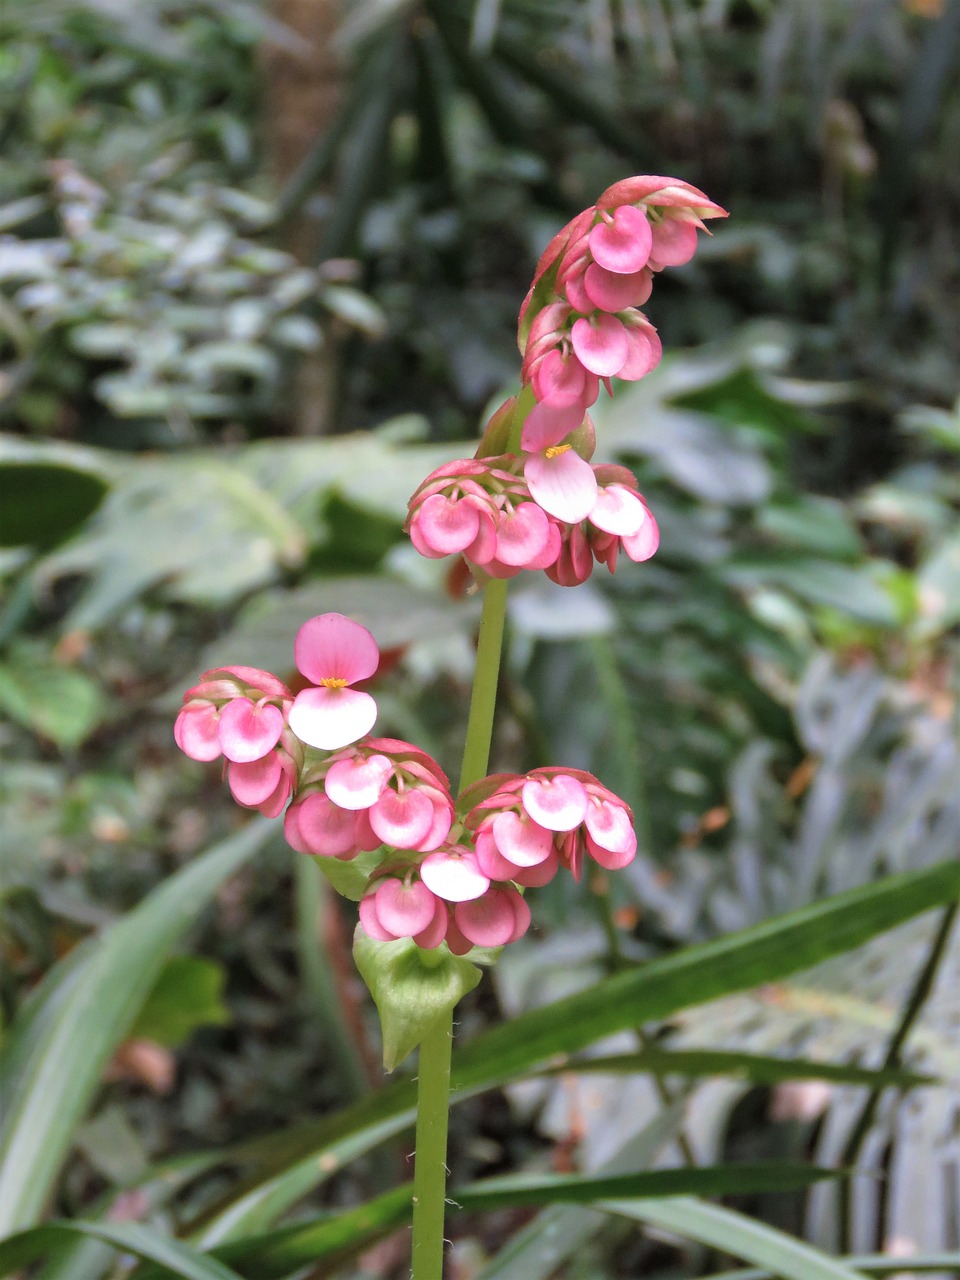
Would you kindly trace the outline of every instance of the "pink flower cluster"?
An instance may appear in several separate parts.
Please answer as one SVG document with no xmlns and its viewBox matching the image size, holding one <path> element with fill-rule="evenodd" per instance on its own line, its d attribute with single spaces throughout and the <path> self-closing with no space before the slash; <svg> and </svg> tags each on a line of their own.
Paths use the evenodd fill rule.
<svg viewBox="0 0 960 1280">
<path fill-rule="evenodd" d="M 446 464 L 427 478 L 410 500 L 407 527 L 416 549 L 431 559 L 460 553 L 480 577 L 512 577 L 522 569 L 543 570 L 560 585 L 576 585 L 588 578 L 596 561 L 614 570 L 620 550 L 635 562 L 648 559 L 660 543 L 656 522 L 639 492 L 636 478 L 624 467 L 591 464 L 596 434 L 587 412 L 611 377 L 637 381 L 658 364 L 662 350 L 655 329 L 637 308 L 650 296 L 654 272 L 692 258 L 703 219 L 726 216 L 726 212 L 691 185 L 664 177 L 636 177 L 615 184 L 557 235 L 543 254 L 520 314 L 522 380 L 534 399 L 519 428 L 518 453 L 512 428 L 524 398 L 509 399 L 491 418 L 476 458 Z"/>
<path fill-rule="evenodd" d="M 492 578 L 511 578 L 524 569 L 541 569 L 559 585 L 577 585 L 590 576 L 595 561 L 614 571 L 620 549 L 636 563 L 648 559 L 658 549 L 659 533 L 655 519 L 638 491 L 636 479 L 626 467 L 609 464 L 593 466 L 569 446 L 561 446 L 538 470 L 539 456 L 465 459 L 443 465 L 427 478 L 411 499 L 407 529 L 418 552 L 431 559 L 461 552 L 469 564 Z M 563 460 L 568 456 L 586 469 L 589 505 L 571 505 Z"/>
<path fill-rule="evenodd" d="M 350 686 L 376 671 L 379 661 L 378 646 L 367 629 L 337 613 L 311 618 L 297 633 L 293 654 L 302 675 L 316 682 L 296 695 L 274 675 L 256 668 L 227 667 L 208 672 L 186 695 L 174 729 L 177 745 L 195 761 L 223 759 L 231 792 L 240 804 L 277 817 L 285 807 L 284 830 L 289 845 L 303 854 L 349 861 L 363 851 L 383 850 L 359 906 L 363 931 L 379 942 L 411 937 L 428 950 L 445 943 L 457 955 L 475 946 L 500 946 L 524 935 L 531 915 L 522 890 L 547 883 L 563 866 L 579 878 L 585 854 L 605 868 L 624 867 L 634 856 L 636 845 L 629 808 L 588 773 L 547 767 L 524 775 L 494 775 L 470 789 L 461 800 L 459 820 L 447 777 L 429 754 L 402 740 L 365 736 L 378 714 L 373 697 Z"/>
<path fill-rule="evenodd" d="M 726 212 L 691 185 L 669 177 L 643 176 L 617 182 L 557 234 L 545 250 L 520 313 L 520 345 L 523 356 L 522 378 L 533 387 L 538 407 L 532 416 L 542 435 L 552 434 L 555 445 L 577 426 L 598 396 L 600 381 L 615 376 L 625 380 L 641 379 L 660 361 L 662 350 L 655 330 L 639 310 L 651 295 L 654 271 L 688 262 L 696 250 L 697 232 L 706 218 L 725 217 Z"/>
<path fill-rule="evenodd" d="M 519 939 L 530 925 L 530 910 L 519 889 L 546 885 L 563 866 L 579 878 L 585 853 L 606 869 L 622 868 L 634 858 L 637 845 L 629 807 L 591 775 L 577 770 L 542 768 L 523 776 L 499 775 L 486 779 L 463 798 L 479 798 L 464 818 L 460 842 L 440 845 L 416 864 L 385 864 L 378 870 L 360 905 L 361 924 L 368 935 L 383 942 L 411 936 L 420 947 L 434 948 L 444 941 L 454 954 L 464 954 L 472 945 L 499 946 Z"/>
<path fill-rule="evenodd" d="M 428 753 L 400 740 L 368 738 L 305 770 L 297 796 L 286 812 L 284 824 L 286 840 L 297 852 L 338 858 L 347 862 L 361 851 L 377 849 L 383 844 L 407 851 L 426 852 L 437 848 L 448 837 L 455 811 L 447 777 Z"/>
</svg>

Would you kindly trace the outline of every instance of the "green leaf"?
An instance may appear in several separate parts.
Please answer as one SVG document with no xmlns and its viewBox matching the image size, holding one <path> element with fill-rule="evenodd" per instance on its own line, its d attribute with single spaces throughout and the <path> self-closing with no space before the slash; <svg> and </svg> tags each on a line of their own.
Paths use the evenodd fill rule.
<svg viewBox="0 0 960 1280">
<path fill-rule="evenodd" d="M 929 1272 L 960 1272 L 960 1251 L 954 1252 L 913 1254 L 908 1257 L 895 1258 L 888 1254 L 849 1255 L 841 1259 L 845 1264 L 860 1271 L 879 1276 L 904 1274 L 904 1268 L 908 1267 L 906 1274 L 913 1275 Z M 776 1280 L 775 1274 L 768 1269 L 751 1267 L 712 1275 L 710 1280 Z"/>
<path fill-rule="evenodd" d="M 558 1176 L 518 1175 L 487 1179 L 450 1192 L 451 1197 L 467 1209 L 494 1209 L 500 1207 L 562 1203 L 585 1204 L 608 1198 L 653 1197 L 680 1195 L 728 1195 L 797 1190 L 826 1179 L 842 1176 L 841 1171 L 783 1162 L 661 1169 L 606 1176 Z"/>
<path fill-rule="evenodd" d="M 567 1063 L 570 1054 L 614 1032 L 670 1016 L 679 1010 L 781 979 L 854 948 L 886 930 L 960 895 L 960 864 L 951 862 L 889 878 L 866 888 L 854 890 L 718 940 L 685 949 L 599 983 L 586 992 L 537 1009 L 484 1034 L 454 1054 L 455 1103 L 485 1089 L 504 1084 L 553 1056 L 552 1066 Z M 235 1162 L 257 1162 L 261 1167 L 239 1196 L 227 1197 L 205 1219 L 204 1242 L 215 1242 L 241 1234 L 246 1213 L 258 1213 L 267 1202 L 276 1217 L 341 1164 L 407 1128 L 414 1120 L 415 1089 L 412 1080 L 402 1079 L 380 1093 L 331 1116 L 259 1140 L 225 1155 Z"/>
<path fill-rule="evenodd" d="M 672 1199 L 633 1202 L 618 1200 L 599 1204 L 607 1211 L 708 1245 L 723 1252 L 770 1268 L 774 1275 L 785 1280 L 864 1280 L 863 1273 L 786 1234 L 734 1211 L 686 1197 L 677 1197 Z"/>
<path fill-rule="evenodd" d="M 422 950 L 411 938 L 385 943 L 370 939 L 358 925 L 354 939 L 354 958 L 358 969 L 373 997 L 380 1015 L 385 1070 L 391 1071 L 419 1044 L 425 1033 L 479 983 L 483 972 L 466 958 L 454 955 L 445 948 Z"/>
<path fill-rule="evenodd" d="M 243 470 L 217 459 L 196 455 L 128 462 L 124 473 L 90 523 L 66 546 L 42 560 L 34 573 L 38 589 L 45 590 L 62 577 L 81 573 L 89 578 L 84 591 L 67 616 L 66 628 L 97 628 L 141 594 L 158 587 L 175 600 L 210 606 L 227 605 L 245 592 L 266 584 L 284 568 L 299 565 L 306 553 L 306 535 L 283 506 Z"/>
<path fill-rule="evenodd" d="M 104 713 L 103 699 L 98 684 L 83 672 L 56 664 L 44 648 L 32 644 L 21 644 L 14 648 L 7 659 L 0 664 L 0 707 L 12 718 L 39 736 L 49 739 L 61 748 L 73 748 L 81 744 L 97 726 Z"/>
<path fill-rule="evenodd" d="M 220 885 L 262 846 L 273 828 L 258 820 L 166 880 L 136 908 L 89 943 L 80 962 L 66 958 L 61 981 L 47 977 L 42 1006 L 30 1005 L 23 1020 L 15 1019 L 0 1065 L 5 1071 L 3 1124 L 0 1130 L 0 1234 L 33 1224 L 43 1209 L 73 1137 L 74 1129 L 88 1108 L 110 1056 L 125 1037 L 161 973 L 167 953 L 213 897 Z"/>
<path fill-rule="evenodd" d="M 960 897 L 960 862 L 948 862 L 884 879 L 875 884 L 846 892 L 717 940 L 687 948 L 612 977 L 580 993 L 529 1012 L 484 1034 L 454 1057 L 454 1085 L 470 1087 L 489 1078 L 491 1061 L 497 1064 L 497 1080 L 506 1079 L 553 1055 L 567 1055 L 615 1032 L 667 1017 L 679 1009 L 696 1006 L 721 996 L 779 980 L 856 947 L 875 935 L 931 908 Z"/>
<path fill-rule="evenodd" d="M 160 1264 L 165 1275 L 172 1274 L 187 1280 L 240 1280 L 238 1273 L 219 1261 L 205 1256 L 184 1243 L 137 1224 L 129 1223 L 54 1222 L 13 1235 L 0 1242 L 0 1274 L 5 1275 L 17 1268 L 24 1267 L 79 1236 L 91 1237 L 108 1243 L 123 1251 Z"/>
<path fill-rule="evenodd" d="M 0 547 L 27 545 L 48 549 L 64 539 L 84 522 L 98 507 L 107 489 L 107 480 L 91 471 L 43 461 L 32 462 L 2 461 L 0 465 Z"/>
<path fill-rule="evenodd" d="M 226 975 L 222 965 L 210 959 L 194 956 L 178 956 L 169 959 L 129 1033 L 129 1038 L 146 1038 L 171 1048 L 177 1047 L 186 1041 L 197 1027 L 205 1025 L 224 1025 L 232 1019 L 221 998 Z"/>
<path fill-rule="evenodd" d="M 662 1050 L 649 1048 L 635 1053 L 586 1058 L 543 1069 L 536 1074 L 607 1073 L 701 1076 L 730 1076 L 747 1080 L 757 1084 L 772 1084 L 787 1080 L 823 1079 L 842 1084 L 884 1087 L 911 1088 L 936 1082 L 937 1078 L 900 1069 L 877 1070 L 856 1065 L 819 1062 L 808 1059 L 794 1059 L 721 1050 Z"/>
</svg>

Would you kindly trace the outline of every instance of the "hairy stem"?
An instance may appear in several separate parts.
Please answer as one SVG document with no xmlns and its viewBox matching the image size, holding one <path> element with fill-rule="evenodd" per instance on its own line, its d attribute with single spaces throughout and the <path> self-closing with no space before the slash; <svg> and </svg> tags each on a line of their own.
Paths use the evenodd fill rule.
<svg viewBox="0 0 960 1280">
<path fill-rule="evenodd" d="M 413 1280 L 442 1280 L 446 1183 L 446 1157 L 452 1036 L 452 1012 L 448 1012 L 437 1021 L 420 1042 L 419 1055 L 415 1169 L 413 1201 L 413 1229 L 412 1272 Z"/>
</svg>

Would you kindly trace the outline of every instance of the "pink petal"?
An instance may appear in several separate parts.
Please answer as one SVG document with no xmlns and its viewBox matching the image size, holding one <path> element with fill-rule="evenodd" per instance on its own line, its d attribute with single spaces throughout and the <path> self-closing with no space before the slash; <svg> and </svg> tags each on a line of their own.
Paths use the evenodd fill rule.
<svg viewBox="0 0 960 1280">
<path fill-rule="evenodd" d="M 600 845 L 588 834 L 586 838 L 586 850 L 598 865 L 608 870 L 620 870 L 631 863 L 635 856 L 635 851 L 622 850 L 616 851 L 606 849 Z"/>
<path fill-rule="evenodd" d="M 494 557 L 496 553 L 497 525 L 489 509 L 485 509 L 479 512 L 479 524 L 477 536 L 472 544 L 464 551 L 464 555 L 470 560 L 481 566 Z"/>
<path fill-rule="evenodd" d="M 433 810 L 433 818 L 430 828 L 418 845 L 418 849 L 423 852 L 429 852 L 440 846 L 448 838 L 454 815 L 453 804 L 443 793 L 428 786 L 422 786 L 419 791 L 430 800 Z"/>
<path fill-rule="evenodd" d="M 398 879 L 392 877 L 381 882 L 375 893 L 377 918 L 383 927 L 397 937 L 411 937 L 427 928 L 433 920 L 436 898 L 421 881 L 414 881 L 408 885 Z"/>
<path fill-rule="evenodd" d="M 359 906 L 359 916 L 361 925 L 367 936 L 377 941 L 383 942 L 396 941 L 397 936 L 385 929 L 379 920 L 375 892 L 366 894 L 361 900 Z"/>
<path fill-rule="evenodd" d="M 278 697 L 288 699 L 292 696 L 290 691 L 285 684 L 272 674 L 261 669 L 243 666 L 232 666 L 217 669 L 228 673 L 261 694 L 274 698 Z"/>
<path fill-rule="evenodd" d="M 506 811 L 496 817 L 492 825 L 492 830 L 498 851 L 516 867 L 528 867 L 538 865 L 546 860 L 553 848 L 553 833 L 535 822 L 525 821 L 515 811 Z"/>
<path fill-rule="evenodd" d="M 652 229 L 652 247 L 650 255 L 661 266 L 677 266 L 685 264 L 694 256 L 697 245 L 697 228 L 693 223 L 677 217 L 664 217 Z"/>
<path fill-rule="evenodd" d="M 588 314 L 594 310 L 595 304 L 586 290 L 585 283 L 587 262 L 585 259 L 580 265 L 580 270 L 571 271 L 562 282 L 562 290 L 575 313 Z"/>
<path fill-rule="evenodd" d="M 385 755 L 375 754 L 368 757 L 356 756 L 336 761 L 328 770 L 324 784 L 326 794 L 341 808 L 351 810 L 368 809 L 379 799 L 387 780 L 393 771 L 394 765 Z"/>
<path fill-rule="evenodd" d="M 628 345 L 626 331 L 617 316 L 602 312 L 590 317 L 581 317 L 574 323 L 571 333 L 571 340 L 575 353 L 586 369 L 600 377 L 617 375 L 628 357 Z"/>
<path fill-rule="evenodd" d="M 555 563 L 562 550 L 563 539 L 560 527 L 555 520 L 550 519 L 548 523 L 548 538 L 541 553 L 531 558 L 525 563 L 524 568 L 531 570 L 547 569 Z"/>
<path fill-rule="evenodd" d="M 448 910 L 446 905 L 442 900 L 434 898 L 434 915 L 428 926 L 414 937 L 415 944 L 424 949 L 436 949 L 444 940 L 448 925 Z"/>
<path fill-rule="evenodd" d="M 535 502 L 522 502 L 511 513 L 502 515 L 498 526 L 496 556 L 501 563 L 524 567 L 529 561 L 542 553 L 550 539 L 549 521 L 543 510 Z"/>
<path fill-rule="evenodd" d="M 623 274 L 632 274 L 642 269 L 650 256 L 653 236 L 650 224 L 644 212 L 629 205 L 622 205 L 614 210 L 612 215 L 607 215 L 590 230 L 589 237 L 590 250 L 595 261 L 608 270 Z"/>
<path fill-rule="evenodd" d="M 636 562 L 642 562 L 650 558 L 658 549 L 660 537 L 657 523 L 651 512 L 645 508 L 646 519 L 637 533 L 622 540 L 622 545 L 625 552 L 630 559 Z"/>
<path fill-rule="evenodd" d="M 571 526 L 555 564 L 547 568 L 547 576 L 559 585 L 568 587 L 581 584 L 589 578 L 593 569 L 593 557 L 590 545 L 581 525 L 578 523 Z"/>
<path fill-rule="evenodd" d="M 284 837 L 289 845 L 297 852 L 308 856 L 313 853 L 300 831 L 299 822 L 300 803 L 295 802 L 286 810 L 283 823 Z"/>
<path fill-rule="evenodd" d="M 662 356 L 662 345 L 655 329 L 635 312 L 639 322 L 627 322 L 626 327 L 628 346 L 627 358 L 617 375 L 624 380 L 638 380 L 643 377 L 659 364 Z"/>
<path fill-rule="evenodd" d="M 646 509 L 636 494 L 620 485 L 614 484 L 598 490 L 596 502 L 589 516 L 590 523 L 607 532 L 621 536 L 630 536 L 638 533 L 647 517 Z"/>
<path fill-rule="evenodd" d="M 489 947 L 502 945 L 514 941 L 524 933 L 530 922 L 530 912 L 520 893 L 508 886 L 491 889 L 480 898 L 467 902 L 459 902 L 454 909 L 454 919 L 462 934 L 477 945 Z"/>
<path fill-rule="evenodd" d="M 475 539 L 479 530 L 480 518 L 479 513 L 475 507 L 463 501 L 453 501 L 439 493 L 427 498 L 417 513 L 417 525 L 420 535 L 426 543 L 436 551 L 446 555 L 464 551 Z"/>
<path fill-rule="evenodd" d="M 642 306 L 650 297 L 652 290 L 652 274 L 647 267 L 630 274 L 614 273 L 594 262 L 588 267 L 584 277 L 584 291 L 593 306 L 609 312 L 618 312 L 634 306 Z"/>
<path fill-rule="evenodd" d="M 421 879 L 436 896 L 450 902 L 461 902 L 480 897 L 489 887 L 491 881 L 480 869 L 476 855 L 468 851 L 456 854 L 439 850 L 429 854 L 420 865 Z"/>
<path fill-rule="evenodd" d="M 274 791 L 268 799 L 256 806 L 258 810 L 264 817 L 275 818 L 282 812 L 293 791 L 295 782 L 294 768 L 291 760 L 286 762 L 281 758 L 282 775 Z"/>
<path fill-rule="evenodd" d="M 355 853 L 358 848 L 356 837 L 356 817 L 354 813 L 339 806 L 322 793 L 316 792 L 308 795 L 291 808 L 297 811 L 296 832 L 309 851 L 314 854 L 339 858 L 348 853 Z"/>
<path fill-rule="evenodd" d="M 482 873 L 492 881 L 512 881 L 520 870 L 515 864 L 507 860 L 498 850 L 491 828 L 482 828 L 477 834 L 475 842 L 477 862 Z"/>
<path fill-rule="evenodd" d="M 548 352 L 537 365 L 531 379 L 535 395 L 539 402 L 558 408 L 581 403 L 586 389 L 586 371 L 577 358 L 564 358 L 557 349 Z"/>
<path fill-rule="evenodd" d="M 596 502 L 597 484 L 592 467 L 571 448 L 552 457 L 533 453 L 524 463 L 524 475 L 532 497 L 547 513 L 567 523 L 575 524 L 586 518 Z"/>
<path fill-rule="evenodd" d="M 367 811 L 371 827 L 384 843 L 406 850 L 419 850 L 421 841 L 428 836 L 434 822 L 434 810 L 429 798 L 415 788 L 409 788 L 400 793 L 387 786 L 375 804 Z"/>
<path fill-rule="evenodd" d="M 282 766 L 277 752 L 273 752 L 258 760 L 247 763 L 233 763 L 228 766 L 227 775 L 230 788 L 234 798 L 238 803 L 246 807 L 257 807 L 272 796 L 282 776 Z"/>
<path fill-rule="evenodd" d="M 558 444 L 568 435 L 579 427 L 584 420 L 585 408 L 579 402 L 568 406 L 559 407 L 545 403 L 535 404 L 525 420 L 521 436 L 521 447 L 526 451 L 538 451 Z"/>
<path fill-rule="evenodd" d="M 365 627 L 338 613 L 329 613 L 309 619 L 299 630 L 294 643 L 295 662 L 301 673 L 317 685 L 328 679 L 345 680 L 349 685 L 374 675 L 379 663 L 379 651 L 373 636 Z"/>
<path fill-rule="evenodd" d="M 176 743 L 187 756 L 196 761 L 207 762 L 217 759 L 222 754 L 218 734 L 219 713 L 213 704 L 204 701 L 188 702 L 178 714 L 174 727 L 174 735 Z"/>
<path fill-rule="evenodd" d="M 473 943 L 463 935 L 456 923 L 453 913 L 449 911 L 447 922 L 445 938 L 446 944 L 451 953 L 458 956 L 465 955 L 473 949 Z"/>
<path fill-rule="evenodd" d="M 261 758 L 269 752 L 279 741 L 284 726 L 283 712 L 272 704 L 257 705 L 247 698 L 238 696 L 221 709 L 218 734 L 223 753 L 228 760 L 240 763 L 250 762 Z"/>
<path fill-rule="evenodd" d="M 536 866 L 518 869 L 511 879 L 523 887 L 542 887 L 551 881 L 559 869 L 560 863 L 559 858 L 555 850 L 551 850 L 549 857 L 543 862 Z"/>
<path fill-rule="evenodd" d="M 588 807 L 584 821 L 588 832 L 595 844 L 608 851 L 618 853 L 626 853 L 631 860 L 637 849 L 637 839 L 630 816 L 625 806 L 602 800 L 592 799 Z"/>
<path fill-rule="evenodd" d="M 525 811 L 541 826 L 551 831 L 571 831 L 583 822 L 589 802 L 587 792 L 578 780 L 565 774 L 558 774 L 550 778 L 528 778 L 522 789 L 522 800 Z"/>
<path fill-rule="evenodd" d="M 298 694 L 289 712 L 289 725 L 296 736 L 307 745 L 326 750 L 335 750 L 355 742 L 371 730 L 377 718 L 377 704 L 369 694 L 347 688 L 336 689 L 320 687 L 305 689 Z"/>
</svg>

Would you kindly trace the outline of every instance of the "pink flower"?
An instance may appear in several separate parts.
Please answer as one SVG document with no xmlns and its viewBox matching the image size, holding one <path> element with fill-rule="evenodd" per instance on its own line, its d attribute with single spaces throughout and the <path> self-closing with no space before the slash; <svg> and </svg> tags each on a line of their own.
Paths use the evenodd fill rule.
<svg viewBox="0 0 960 1280">
<path fill-rule="evenodd" d="M 290 727 L 300 740 L 310 746 L 325 750 L 335 750 L 359 739 L 371 729 L 377 717 L 377 705 L 371 696 L 349 686 L 373 676 L 379 664 L 379 650 L 371 633 L 361 625 L 337 613 L 329 613 L 309 619 L 298 631 L 294 647 L 296 666 L 316 686 L 302 690 L 294 700 L 289 716 Z"/>
<path fill-rule="evenodd" d="M 175 721 L 174 734 L 178 746 L 192 759 L 207 763 L 224 755 L 228 760 L 243 763 L 259 760 L 277 744 L 285 725 L 292 694 L 284 684 L 268 672 L 246 667 L 225 667 L 205 673 L 198 684 L 183 694 L 184 705 Z"/>
</svg>

